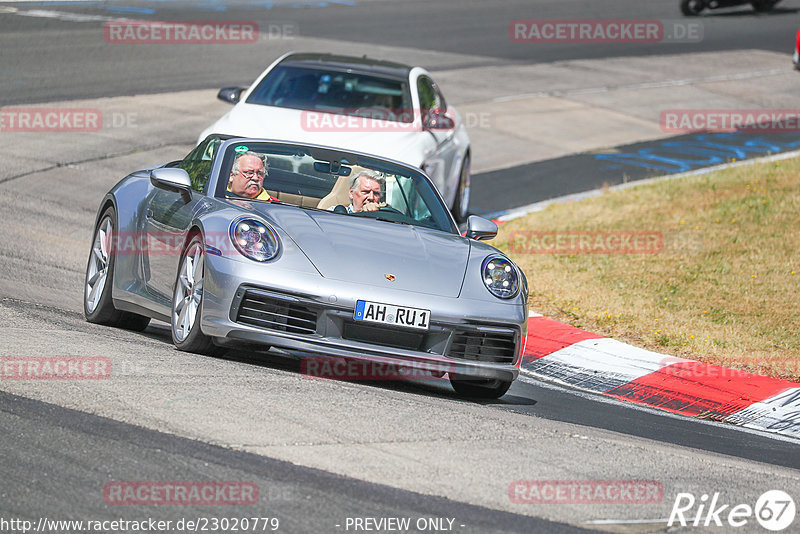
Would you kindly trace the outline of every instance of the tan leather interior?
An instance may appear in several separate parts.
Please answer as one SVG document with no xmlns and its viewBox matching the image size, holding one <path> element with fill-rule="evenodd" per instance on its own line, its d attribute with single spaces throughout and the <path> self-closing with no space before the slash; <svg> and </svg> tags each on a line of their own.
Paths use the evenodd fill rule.
<svg viewBox="0 0 800 534">
<path fill-rule="evenodd" d="M 338 205 L 348 206 L 351 202 L 349 196 L 349 191 L 351 176 L 339 176 L 331 192 L 320 200 L 316 207 L 319 209 L 325 209 L 325 210 Z"/>
<path fill-rule="evenodd" d="M 317 207 L 321 199 L 317 197 L 305 196 L 271 190 L 267 190 L 271 196 L 283 202 L 304 207 Z"/>
</svg>

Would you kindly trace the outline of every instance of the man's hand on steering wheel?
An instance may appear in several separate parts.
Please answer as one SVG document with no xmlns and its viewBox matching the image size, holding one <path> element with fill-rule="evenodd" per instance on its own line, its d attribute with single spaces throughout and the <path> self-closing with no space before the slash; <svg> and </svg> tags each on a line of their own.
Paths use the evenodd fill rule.
<svg viewBox="0 0 800 534">
<path fill-rule="evenodd" d="M 362 206 L 361 212 L 377 211 L 387 206 L 385 202 L 378 203 L 374 202 L 365 202 Z"/>
</svg>

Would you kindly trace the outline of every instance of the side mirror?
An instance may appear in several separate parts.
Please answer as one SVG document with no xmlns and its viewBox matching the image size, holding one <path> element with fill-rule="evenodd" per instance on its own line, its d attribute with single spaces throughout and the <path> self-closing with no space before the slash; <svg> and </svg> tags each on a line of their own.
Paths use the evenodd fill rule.
<svg viewBox="0 0 800 534">
<path fill-rule="evenodd" d="M 429 113 L 424 122 L 424 128 L 428 130 L 452 130 L 455 126 L 455 122 L 451 118 L 446 116 L 443 112 L 435 113 Z"/>
<path fill-rule="evenodd" d="M 498 229 L 497 224 L 487 219 L 473 215 L 470 215 L 468 219 L 466 235 L 467 238 L 478 240 L 490 240 L 497 236 Z"/>
<path fill-rule="evenodd" d="M 152 185 L 158 188 L 166 191 L 180 193 L 184 202 L 189 202 L 192 197 L 191 181 L 189 175 L 184 169 L 176 168 L 165 168 L 161 168 L 153 169 L 150 173 L 150 180 Z"/>
<path fill-rule="evenodd" d="M 242 87 L 228 87 L 226 88 L 222 88 L 218 93 L 217 97 L 221 100 L 228 103 L 235 104 L 239 102 L 241 95 L 247 88 Z"/>
</svg>

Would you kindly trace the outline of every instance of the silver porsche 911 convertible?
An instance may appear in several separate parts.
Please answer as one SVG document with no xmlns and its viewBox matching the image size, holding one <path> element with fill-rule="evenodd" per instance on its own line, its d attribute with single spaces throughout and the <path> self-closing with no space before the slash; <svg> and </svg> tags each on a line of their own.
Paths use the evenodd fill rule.
<svg viewBox="0 0 800 534">
<path fill-rule="evenodd" d="M 475 398 L 502 397 L 517 376 L 527 328 L 527 282 L 521 270 L 500 251 L 481 241 L 495 237 L 498 228 L 490 221 L 472 216 L 463 237 L 431 180 L 417 168 L 383 158 L 321 146 L 210 135 L 182 160 L 139 171 L 124 178 L 107 193 L 98 211 L 85 280 L 84 311 L 89 322 L 143 330 L 152 318 L 170 322 L 173 342 L 179 350 L 202 353 L 228 344 L 255 344 L 301 355 L 317 355 L 339 361 L 379 363 L 447 377 L 458 394 Z"/>
</svg>

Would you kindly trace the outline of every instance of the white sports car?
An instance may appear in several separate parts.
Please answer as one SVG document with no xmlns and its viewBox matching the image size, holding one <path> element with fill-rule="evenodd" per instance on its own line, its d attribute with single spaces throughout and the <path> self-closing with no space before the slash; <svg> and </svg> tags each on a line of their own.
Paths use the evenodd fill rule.
<svg viewBox="0 0 800 534">
<path fill-rule="evenodd" d="M 233 109 L 201 133 L 198 143 L 211 134 L 259 137 L 339 147 L 343 149 L 375 154 L 420 168 L 430 177 L 458 221 L 464 222 L 468 214 L 470 183 L 470 145 L 466 129 L 458 112 L 448 107 L 442 94 L 428 72 L 422 68 L 366 58 L 314 53 L 289 53 L 278 59 L 263 72 L 249 88 L 233 87 L 223 88 L 218 95 L 221 100 L 235 104 Z"/>
</svg>

